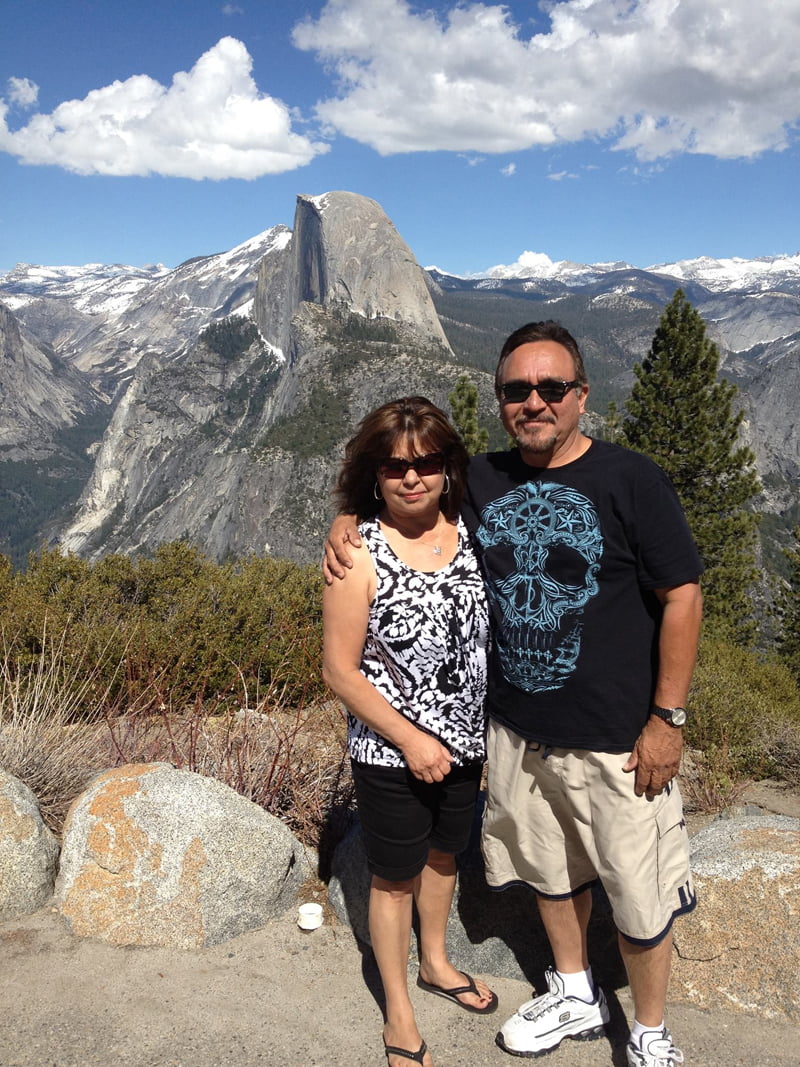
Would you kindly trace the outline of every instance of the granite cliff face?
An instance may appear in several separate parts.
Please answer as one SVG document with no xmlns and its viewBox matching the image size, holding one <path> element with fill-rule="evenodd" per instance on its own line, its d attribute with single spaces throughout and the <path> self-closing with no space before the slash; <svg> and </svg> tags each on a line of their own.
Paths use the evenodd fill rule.
<svg viewBox="0 0 800 1067">
<path fill-rule="evenodd" d="M 387 318 L 444 347 L 449 345 L 429 297 L 423 271 L 377 202 L 348 192 L 331 192 L 318 197 L 298 196 L 292 237 L 280 255 L 268 256 L 261 263 L 253 316 L 266 339 L 290 356 L 291 320 L 302 303 L 344 308 L 369 320 Z"/>
<path fill-rule="evenodd" d="M 330 491 L 344 440 L 360 417 L 374 406 L 397 395 L 422 390 L 443 404 L 459 375 L 418 266 L 388 219 L 374 202 L 345 192 L 317 198 L 300 197 L 292 238 L 269 249 L 261 262 L 253 303 L 253 320 L 234 318 L 168 357 L 151 353 L 141 358 L 110 422 L 76 517 L 60 537 L 63 548 L 89 557 L 111 551 L 131 552 L 185 536 L 216 557 L 269 552 L 301 560 L 316 558 L 332 512 Z"/>
<path fill-rule="evenodd" d="M 6 306 L 0 303 L 0 552 L 21 564 L 29 548 L 38 546 L 51 535 L 50 518 L 73 504 L 89 474 L 92 460 L 86 449 L 102 432 L 111 410 L 91 383 L 47 345 L 36 342 Z"/>
<path fill-rule="evenodd" d="M 21 330 L 19 320 L 0 303 L 0 396 L 2 400 L 2 418 L 0 422 L 0 457 L 2 461 L 41 459 L 59 452 L 54 438 L 61 431 L 75 425 L 85 413 L 100 405 L 100 398 L 85 379 L 49 349 L 38 344 Z"/>
</svg>

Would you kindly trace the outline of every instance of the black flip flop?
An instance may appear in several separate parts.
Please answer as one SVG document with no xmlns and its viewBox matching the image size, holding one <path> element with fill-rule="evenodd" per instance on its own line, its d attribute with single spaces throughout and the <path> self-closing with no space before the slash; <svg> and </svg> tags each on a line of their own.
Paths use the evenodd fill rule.
<svg viewBox="0 0 800 1067">
<path fill-rule="evenodd" d="M 467 981 L 468 985 L 446 989 L 425 981 L 418 974 L 417 979 L 417 986 L 426 991 L 442 997 L 451 1001 L 463 1009 L 472 1013 L 485 1015 L 494 1012 L 498 1005 L 498 999 L 495 993 L 491 991 L 491 999 L 485 1007 L 477 1007 L 464 1003 L 458 999 L 458 995 L 470 993 L 481 996 L 472 977 L 465 972 L 460 972 Z"/>
<path fill-rule="evenodd" d="M 384 1046 L 387 1062 L 390 1055 L 397 1055 L 411 1060 L 422 1065 L 427 1049 L 426 1042 L 423 1040 L 421 1047 L 416 1053 L 400 1047 L 387 1045 L 384 1038 Z"/>
</svg>

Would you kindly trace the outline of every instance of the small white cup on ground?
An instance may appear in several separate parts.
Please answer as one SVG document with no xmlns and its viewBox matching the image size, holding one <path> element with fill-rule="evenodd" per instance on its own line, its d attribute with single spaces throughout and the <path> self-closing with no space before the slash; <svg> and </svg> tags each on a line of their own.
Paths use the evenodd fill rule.
<svg viewBox="0 0 800 1067">
<path fill-rule="evenodd" d="M 298 918 L 297 923 L 300 928 L 304 930 L 314 930 L 321 926 L 323 922 L 323 910 L 321 904 L 311 902 L 300 905 L 298 909 Z"/>
</svg>

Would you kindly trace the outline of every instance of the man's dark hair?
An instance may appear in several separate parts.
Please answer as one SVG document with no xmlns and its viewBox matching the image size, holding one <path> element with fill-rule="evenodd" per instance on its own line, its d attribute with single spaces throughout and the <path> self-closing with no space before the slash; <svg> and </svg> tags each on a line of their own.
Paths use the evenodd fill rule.
<svg viewBox="0 0 800 1067">
<path fill-rule="evenodd" d="M 506 340 L 501 350 L 495 374 L 495 394 L 500 397 L 501 372 L 506 359 L 518 348 L 522 345 L 539 341 L 552 341 L 561 345 L 569 352 L 574 364 L 574 377 L 582 385 L 587 384 L 587 377 L 582 357 L 577 342 L 567 329 L 554 320 L 527 323 L 513 331 Z"/>
</svg>

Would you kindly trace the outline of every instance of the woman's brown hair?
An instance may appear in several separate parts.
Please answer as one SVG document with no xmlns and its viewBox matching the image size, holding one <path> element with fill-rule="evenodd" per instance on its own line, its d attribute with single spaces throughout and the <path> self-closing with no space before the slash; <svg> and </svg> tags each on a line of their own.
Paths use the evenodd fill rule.
<svg viewBox="0 0 800 1067">
<path fill-rule="evenodd" d="M 342 512 L 355 514 L 360 520 L 379 514 L 383 504 L 382 499 L 377 499 L 374 492 L 377 469 L 382 460 L 391 457 L 398 443 L 407 440 L 417 456 L 439 451 L 446 457 L 444 470 L 449 479 L 449 490 L 440 497 L 440 509 L 450 521 L 458 516 L 465 489 L 468 455 L 459 435 L 443 411 L 422 396 L 411 396 L 391 401 L 365 416 L 347 445 L 335 492 Z"/>
</svg>

